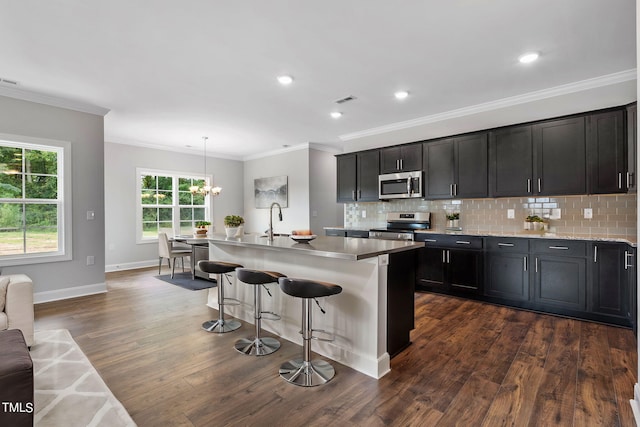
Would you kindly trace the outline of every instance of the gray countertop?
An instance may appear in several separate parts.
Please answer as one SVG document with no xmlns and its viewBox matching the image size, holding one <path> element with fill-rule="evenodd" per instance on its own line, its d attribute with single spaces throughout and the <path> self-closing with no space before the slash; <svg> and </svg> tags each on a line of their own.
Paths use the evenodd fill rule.
<svg viewBox="0 0 640 427">
<path fill-rule="evenodd" d="M 289 237 L 280 236 L 274 238 L 274 242 L 269 242 L 267 237 L 262 237 L 256 234 L 248 234 L 240 238 L 228 238 L 222 234 L 211 236 L 208 240 L 211 244 L 220 245 L 229 245 L 270 250 L 289 251 L 307 255 L 343 259 L 355 261 L 375 257 L 379 255 L 416 249 L 424 246 L 423 242 L 411 242 L 384 240 L 327 236 L 320 236 L 308 243 L 297 243 Z"/>
</svg>

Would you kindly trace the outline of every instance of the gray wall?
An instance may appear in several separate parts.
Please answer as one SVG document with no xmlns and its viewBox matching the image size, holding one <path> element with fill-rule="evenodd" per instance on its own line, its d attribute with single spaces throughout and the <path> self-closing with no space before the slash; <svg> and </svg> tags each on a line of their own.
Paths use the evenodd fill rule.
<svg viewBox="0 0 640 427">
<path fill-rule="evenodd" d="M 136 206 L 138 202 L 136 191 L 136 168 L 146 168 L 179 172 L 203 172 L 204 165 L 201 156 L 107 142 L 104 144 L 105 164 L 106 248 L 106 267 L 107 271 L 156 265 L 158 258 L 158 242 L 136 244 Z M 244 208 L 243 203 L 243 163 L 239 161 L 207 157 L 207 173 L 213 175 L 213 183 L 223 189 L 221 194 L 213 198 L 213 223 L 217 231 L 224 232 L 223 217 L 230 213 L 242 213 Z"/>
<path fill-rule="evenodd" d="M 36 301 L 70 297 L 69 288 L 84 287 L 80 293 L 89 293 L 105 288 L 104 185 L 104 151 L 103 147 L 104 135 L 104 118 L 101 116 L 0 96 L 0 133 L 58 140 L 71 142 L 73 204 L 72 209 L 72 260 L 68 261 L 40 264 L 33 264 L 2 268 L 2 274 L 24 273 L 30 276 L 34 283 L 34 292 Z M 95 220 L 87 222 L 85 213 L 90 210 L 95 211 Z M 89 254 L 95 256 L 95 265 L 86 266 L 86 258 Z"/>
</svg>

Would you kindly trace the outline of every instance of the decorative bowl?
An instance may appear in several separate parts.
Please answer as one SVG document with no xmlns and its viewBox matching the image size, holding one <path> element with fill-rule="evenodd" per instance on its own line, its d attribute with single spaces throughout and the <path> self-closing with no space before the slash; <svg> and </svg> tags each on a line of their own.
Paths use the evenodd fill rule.
<svg viewBox="0 0 640 427">
<path fill-rule="evenodd" d="M 318 236 L 314 234 L 310 235 L 290 235 L 290 238 L 297 242 L 302 243 L 307 243 L 313 240 Z"/>
</svg>

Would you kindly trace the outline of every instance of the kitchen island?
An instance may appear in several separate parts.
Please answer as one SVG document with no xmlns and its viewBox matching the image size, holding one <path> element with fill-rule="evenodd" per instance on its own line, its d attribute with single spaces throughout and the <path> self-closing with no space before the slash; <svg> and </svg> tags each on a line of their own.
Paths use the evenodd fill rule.
<svg viewBox="0 0 640 427">
<path fill-rule="evenodd" d="M 234 262 L 252 269 L 277 271 L 291 277 L 336 283 L 344 288 L 341 294 L 318 300 L 327 313 L 323 314 L 314 304 L 313 329 L 325 329 L 336 337 L 333 342 L 313 341 L 312 351 L 373 377 L 380 378 L 390 370 L 390 357 L 409 345 L 409 331 L 413 329 L 414 311 L 414 278 L 415 250 L 424 247 L 424 243 L 352 238 L 319 236 L 309 243 L 298 243 L 286 236 L 275 237 L 273 242 L 258 235 L 246 235 L 240 238 L 227 238 L 220 234 L 209 238 L 209 259 Z M 282 317 L 280 321 L 263 320 L 261 327 L 285 339 L 301 345 L 301 300 L 283 294 L 274 283 L 269 286 L 273 299 L 263 292 L 263 310 L 275 312 Z M 225 297 L 239 299 L 241 305 L 225 305 L 226 314 L 253 324 L 253 287 L 234 280 L 232 286 L 225 285 Z M 209 290 L 208 305 L 217 309 L 217 290 Z M 249 331 L 237 333 L 250 335 Z"/>
</svg>

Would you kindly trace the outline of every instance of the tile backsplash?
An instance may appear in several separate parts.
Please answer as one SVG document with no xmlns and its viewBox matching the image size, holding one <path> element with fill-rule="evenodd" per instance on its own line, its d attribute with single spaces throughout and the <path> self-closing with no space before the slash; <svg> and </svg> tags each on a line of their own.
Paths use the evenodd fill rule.
<svg viewBox="0 0 640 427">
<path fill-rule="evenodd" d="M 432 229 L 445 231 L 446 225 L 446 213 L 460 212 L 460 225 L 464 231 L 475 233 L 489 232 L 516 233 L 523 231 L 524 219 L 530 215 L 538 215 L 548 222 L 549 232 L 589 237 L 607 237 L 636 238 L 636 194 L 618 194 L 613 195 L 564 196 L 560 197 L 524 197 L 514 198 L 450 200 L 432 201 L 416 199 L 366 203 L 349 203 L 344 205 L 344 226 L 350 228 L 371 228 L 386 226 L 385 216 L 387 212 L 402 212 L 425 211 L 431 212 Z M 592 208 L 592 219 L 584 219 L 584 208 Z M 514 219 L 507 218 L 508 209 L 514 209 Z"/>
</svg>

